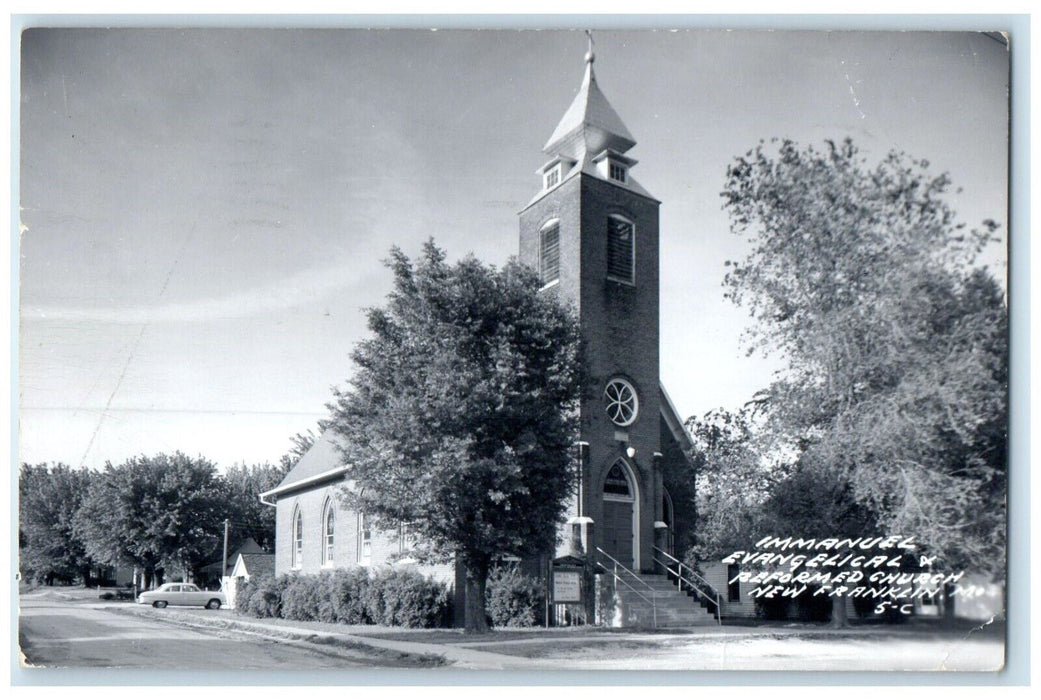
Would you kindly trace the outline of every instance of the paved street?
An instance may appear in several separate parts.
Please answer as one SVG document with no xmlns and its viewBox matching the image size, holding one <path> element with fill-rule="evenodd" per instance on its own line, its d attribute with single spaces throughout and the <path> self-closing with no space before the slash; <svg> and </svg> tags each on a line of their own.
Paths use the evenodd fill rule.
<svg viewBox="0 0 1041 700">
<path fill-rule="evenodd" d="M 1004 663 L 1004 625 L 963 625 L 948 630 L 928 625 L 861 627 L 842 631 L 810 626 L 723 626 L 654 633 L 595 629 L 501 630 L 475 638 L 456 630 L 409 630 L 275 619 L 254 620 L 230 612 L 178 607 L 160 610 L 124 603 L 101 603 L 95 591 L 42 589 L 21 597 L 19 639 L 27 664 L 57 668 L 107 667 L 132 669 L 231 670 L 259 669 L 278 670 L 444 667 L 467 669 L 535 671 L 560 670 L 686 670 L 690 671 L 805 670 L 830 671 L 997 671 Z"/>
<path fill-rule="evenodd" d="M 295 670 L 302 669 L 336 669 L 385 665 L 374 659 L 349 658 L 332 650 L 324 650 L 313 645 L 232 633 L 197 631 L 158 621 L 120 614 L 107 605 L 70 600 L 51 590 L 20 596 L 19 641 L 26 665 L 54 668 L 96 668 L 226 670 L 237 669 Z"/>
</svg>

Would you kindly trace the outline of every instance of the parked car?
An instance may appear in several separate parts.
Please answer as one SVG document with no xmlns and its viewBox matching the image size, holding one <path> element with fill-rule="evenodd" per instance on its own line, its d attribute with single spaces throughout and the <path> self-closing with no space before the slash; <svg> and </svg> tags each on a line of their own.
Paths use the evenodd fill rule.
<svg viewBox="0 0 1041 700">
<path fill-rule="evenodd" d="M 208 609 L 218 609 L 226 602 L 224 593 L 220 591 L 206 591 L 191 583 L 167 583 L 154 590 L 143 592 L 138 597 L 137 602 L 141 604 L 149 604 L 157 608 L 164 608 L 168 605 L 197 606 L 202 606 Z"/>
</svg>

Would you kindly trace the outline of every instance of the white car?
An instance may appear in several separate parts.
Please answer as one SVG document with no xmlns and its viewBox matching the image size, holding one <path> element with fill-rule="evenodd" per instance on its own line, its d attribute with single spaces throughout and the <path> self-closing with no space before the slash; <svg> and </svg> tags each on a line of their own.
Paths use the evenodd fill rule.
<svg viewBox="0 0 1041 700">
<path fill-rule="evenodd" d="M 202 606 L 208 609 L 218 609 L 226 602 L 224 593 L 220 591 L 206 591 L 191 583 L 167 583 L 154 590 L 143 592 L 138 597 L 137 602 L 141 604 L 149 604 L 157 608 L 164 608 L 168 605 L 195 606 Z"/>
</svg>

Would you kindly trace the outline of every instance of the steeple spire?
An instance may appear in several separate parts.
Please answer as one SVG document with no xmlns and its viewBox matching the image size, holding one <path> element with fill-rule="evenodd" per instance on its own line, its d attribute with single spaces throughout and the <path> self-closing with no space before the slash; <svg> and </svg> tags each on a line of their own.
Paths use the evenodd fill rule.
<svg viewBox="0 0 1041 700">
<path fill-rule="evenodd" d="M 585 56 L 585 73 L 578 93 L 543 149 L 548 155 L 565 155 L 581 161 L 608 149 L 622 154 L 634 146 L 636 142 L 618 115 L 598 87 L 593 68 L 595 58 L 592 35 L 588 30 L 589 48 Z"/>
</svg>

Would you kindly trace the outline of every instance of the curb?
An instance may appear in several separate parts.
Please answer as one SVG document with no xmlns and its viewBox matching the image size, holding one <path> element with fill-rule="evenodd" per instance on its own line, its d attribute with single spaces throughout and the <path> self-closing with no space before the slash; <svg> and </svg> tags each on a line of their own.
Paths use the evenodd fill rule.
<svg viewBox="0 0 1041 700">
<path fill-rule="evenodd" d="M 318 631 L 308 629 L 246 621 L 226 617 L 205 619 L 191 613 L 170 617 L 144 610 L 112 606 L 111 610 L 128 615 L 210 632 L 229 632 L 253 635 L 277 641 L 300 644 L 324 653 L 336 653 L 356 661 L 364 655 L 364 660 L 374 666 L 404 668 L 432 669 L 449 667 L 463 669 L 499 670 L 508 669 L 548 669 L 545 661 L 537 663 L 527 658 L 431 643 L 380 639 L 345 633 Z M 388 660 L 402 663 L 377 663 L 392 654 Z"/>
</svg>

